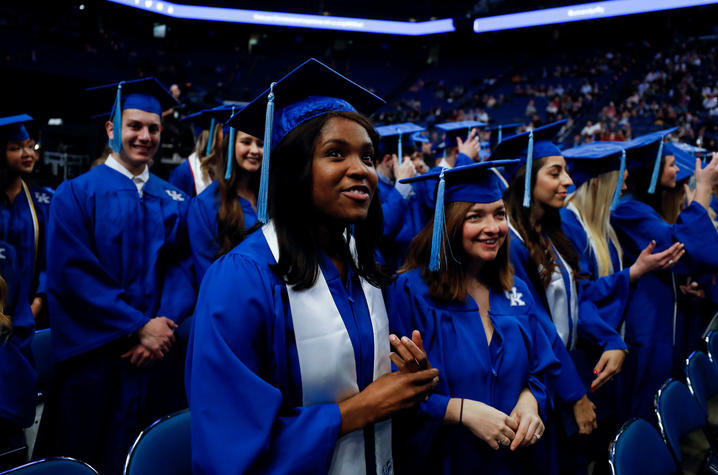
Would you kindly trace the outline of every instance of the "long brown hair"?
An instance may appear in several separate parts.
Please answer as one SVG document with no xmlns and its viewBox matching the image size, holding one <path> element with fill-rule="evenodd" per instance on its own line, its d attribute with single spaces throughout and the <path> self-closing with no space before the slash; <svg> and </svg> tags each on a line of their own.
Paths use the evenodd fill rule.
<svg viewBox="0 0 718 475">
<path fill-rule="evenodd" d="M 536 207 L 541 205 L 532 198 L 530 208 L 523 207 L 524 184 L 526 169 L 526 165 L 522 165 L 515 174 L 504 196 L 511 224 L 518 233 L 528 250 L 530 260 L 528 269 L 533 278 L 537 278 L 544 288 L 551 282 L 551 278 L 556 268 L 556 257 L 553 252 L 552 245 L 568 264 L 574 276 L 578 276 L 579 260 L 578 255 L 569 239 L 565 236 L 561 228 L 561 219 L 558 209 L 546 207 L 541 218 L 537 218 Z M 531 190 L 535 187 L 537 173 L 545 162 L 545 158 L 533 161 L 531 177 Z"/>
<path fill-rule="evenodd" d="M 214 178 L 219 174 L 218 169 L 222 167 L 219 164 L 223 162 L 223 150 L 227 150 L 223 147 L 223 143 L 219 139 L 220 134 L 223 130 L 223 124 L 216 124 L 212 136 L 212 142 L 210 146 L 210 154 L 206 154 L 207 148 L 207 144 L 209 140 L 209 130 L 203 130 L 198 138 L 195 148 L 195 153 L 199 159 L 200 167 L 200 171 L 203 181 L 207 182 Z"/>
<path fill-rule="evenodd" d="M 269 213 L 277 233 L 279 248 L 279 260 L 272 270 L 297 290 L 307 289 L 314 285 L 319 273 L 319 255 L 316 216 L 312 202 L 312 179 L 313 155 L 316 141 L 328 120 L 334 117 L 342 117 L 356 122 L 366 130 L 372 142 L 374 150 L 378 150 L 379 137 L 370 120 L 357 112 L 332 111 L 306 121 L 289 132 L 272 151 L 269 174 Z M 354 235 L 356 246 L 356 272 L 374 286 L 381 287 L 389 284 L 392 278 L 380 269 L 374 257 L 383 233 L 383 218 L 379 197 L 376 193 L 371 200 L 366 220 L 347 226 L 346 231 Z"/>
<path fill-rule="evenodd" d="M 237 193 L 242 174 L 246 172 L 233 162 L 229 179 L 225 180 L 226 159 L 218 168 L 218 190 L 219 208 L 217 216 L 219 249 L 217 258 L 229 252 L 243 240 L 250 230 L 245 230 L 244 215 Z M 259 189 L 260 171 L 251 174 L 249 185 L 250 189 L 257 195 Z M 225 156 L 229 156 L 229 146 L 235 146 L 235 144 L 229 144 L 229 134 L 225 134 L 222 146 Z"/>
<path fill-rule="evenodd" d="M 411 242 L 406 264 L 397 272 L 401 273 L 417 268 L 422 269 L 422 277 L 429 287 L 429 296 L 438 301 L 447 303 L 452 300 L 465 301 L 467 293 L 465 280 L 466 276 L 465 262 L 467 257 L 463 248 L 463 227 L 467 213 L 475 204 L 468 202 L 456 202 L 446 205 L 445 212 L 446 231 L 442 236 L 440 271 L 428 271 L 431 250 L 433 230 L 433 218 L 427 225 Z M 495 260 L 487 262 L 481 269 L 481 280 L 492 290 L 497 291 L 510 290 L 513 286 L 513 268 L 510 263 L 509 254 L 509 241 L 508 236 L 499 250 Z"/>
</svg>

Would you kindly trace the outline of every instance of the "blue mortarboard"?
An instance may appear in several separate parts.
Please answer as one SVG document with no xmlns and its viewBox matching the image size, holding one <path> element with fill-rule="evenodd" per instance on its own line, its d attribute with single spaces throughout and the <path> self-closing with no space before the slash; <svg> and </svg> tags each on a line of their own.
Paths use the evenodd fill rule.
<svg viewBox="0 0 718 475">
<path fill-rule="evenodd" d="M 522 123 L 511 123 L 507 124 L 494 124 L 486 128 L 491 131 L 490 142 L 490 148 L 493 149 L 497 145 L 502 142 L 504 138 L 511 136 L 516 134 L 517 129 L 523 125 Z"/>
<path fill-rule="evenodd" d="M 525 185 L 523 207 L 530 207 L 531 191 L 531 171 L 534 160 L 550 156 L 562 156 L 561 150 L 551 141 L 567 121 L 563 120 L 506 138 L 497 146 L 489 159 L 494 160 L 520 159 L 514 167 L 505 167 L 504 175 L 509 183 L 522 164 L 526 164 Z"/>
<path fill-rule="evenodd" d="M 400 166 L 403 159 L 403 148 L 414 146 L 414 135 L 426 130 L 424 128 L 412 123 L 408 122 L 406 123 L 396 124 L 376 127 L 376 131 L 381 137 L 379 148 L 379 153 L 392 153 L 396 151 Z"/>
<path fill-rule="evenodd" d="M 420 143 L 430 143 L 430 139 L 422 134 L 421 132 L 416 132 L 410 136 L 415 146 Z"/>
<path fill-rule="evenodd" d="M 648 162 L 653 161 L 653 168 L 648 193 L 653 194 L 658 183 L 661 159 L 667 153 L 664 153 L 664 138 L 679 129 L 677 126 L 672 128 L 651 133 L 635 138 L 628 142 L 632 152 L 629 156 L 628 160 L 629 168 L 638 168 Z"/>
<path fill-rule="evenodd" d="M 161 116 L 163 111 L 179 104 L 169 91 L 154 77 L 144 78 L 89 88 L 85 90 L 101 97 L 97 100 L 105 106 L 114 100 L 109 119 L 113 122 L 113 129 L 121 132 L 121 111 L 128 109 L 137 109 Z M 114 137 L 110 142 L 111 148 L 118 154 L 121 150 L 121 133 L 113 133 Z"/>
<path fill-rule="evenodd" d="M 472 129 L 485 127 L 487 124 L 477 121 L 469 120 L 467 121 L 449 122 L 435 125 L 436 127 L 445 132 L 445 138 L 444 142 L 446 147 L 452 147 L 457 145 L 457 141 L 456 138 L 461 136 L 465 139 L 469 136 Z"/>
<path fill-rule="evenodd" d="M 24 125 L 25 123 L 33 121 L 32 117 L 26 114 L 22 114 L 18 115 L 0 118 L 0 136 L 5 141 L 12 141 L 21 142 L 31 138 Z"/>
<path fill-rule="evenodd" d="M 264 154 L 262 164 L 258 202 L 258 220 L 264 223 L 268 221 L 267 204 L 269 161 L 272 149 L 292 130 L 303 123 L 331 111 L 344 111 L 359 112 L 368 116 L 384 104 L 383 100 L 363 87 L 353 82 L 315 59 L 311 58 L 272 85 L 253 100 L 242 110 L 230 118 L 228 125 L 256 137 L 264 137 Z"/>
<path fill-rule="evenodd" d="M 578 187 L 590 179 L 611 171 L 619 171 L 618 181 L 610 210 L 614 210 L 620 197 L 627 157 L 626 149 L 629 145 L 624 142 L 593 142 L 562 151 L 567 162 L 574 185 Z"/>
<path fill-rule="evenodd" d="M 220 123 L 225 124 L 229 119 L 239 108 L 232 105 L 221 105 L 219 106 L 202 110 L 184 117 L 180 120 L 185 121 L 191 121 L 198 125 L 204 129 L 208 129 L 209 135 L 205 155 L 209 155 L 211 151 L 211 146 L 214 134 L 215 124 Z"/>
<path fill-rule="evenodd" d="M 677 174 L 676 180 L 681 181 L 692 176 L 695 173 L 696 159 L 701 158 L 707 151 L 706 149 L 683 143 L 677 143 L 669 142 L 664 145 L 664 154 L 673 155 L 679 170 Z"/>
<path fill-rule="evenodd" d="M 445 205 L 455 202 L 490 203 L 500 200 L 507 186 L 503 178 L 495 167 L 507 166 L 516 164 L 519 160 L 502 160 L 498 161 L 489 161 L 451 168 L 435 169 L 425 174 L 410 178 L 400 180 L 401 183 L 409 183 L 432 180 L 437 180 L 435 191 L 435 209 L 429 270 L 437 272 L 440 268 L 440 248 L 445 225 L 444 221 Z"/>
</svg>

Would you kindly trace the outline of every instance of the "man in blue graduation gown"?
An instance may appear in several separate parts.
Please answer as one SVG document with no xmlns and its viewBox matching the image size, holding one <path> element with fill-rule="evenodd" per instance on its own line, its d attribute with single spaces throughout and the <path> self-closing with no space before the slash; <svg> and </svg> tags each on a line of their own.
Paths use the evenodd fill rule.
<svg viewBox="0 0 718 475">
<path fill-rule="evenodd" d="M 174 347 L 174 329 L 191 312 L 195 298 L 186 232 L 186 214 L 190 197 L 149 172 L 148 163 L 160 146 L 161 112 L 175 102 L 154 77 L 101 88 L 97 92 L 108 91 L 116 98 L 111 120 L 105 125 L 113 152 L 104 164 L 60 186 L 51 205 L 48 250 L 48 296 L 55 357 L 57 361 L 59 410 L 57 444 L 58 455 L 74 456 L 90 463 L 102 473 L 120 473 L 129 447 L 139 432 L 156 418 L 185 406 L 182 391 L 182 356 Z"/>
</svg>

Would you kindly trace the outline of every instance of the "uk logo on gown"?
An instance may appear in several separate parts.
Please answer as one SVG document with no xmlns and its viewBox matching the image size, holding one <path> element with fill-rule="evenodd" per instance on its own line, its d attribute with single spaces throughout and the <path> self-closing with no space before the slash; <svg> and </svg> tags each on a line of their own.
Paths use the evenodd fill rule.
<svg viewBox="0 0 718 475">
<path fill-rule="evenodd" d="M 512 287 L 511 291 L 505 291 L 506 297 L 510 299 L 510 306 L 525 306 L 525 303 L 522 299 L 523 294 L 517 291 L 516 287 Z"/>
<path fill-rule="evenodd" d="M 166 193 L 174 200 L 177 201 L 184 201 L 184 197 L 183 196 L 180 192 L 174 190 L 166 189 Z"/>
<path fill-rule="evenodd" d="M 48 194 L 44 193 L 37 192 L 35 194 L 34 193 L 36 201 L 40 204 L 50 204 L 50 198 Z"/>
</svg>

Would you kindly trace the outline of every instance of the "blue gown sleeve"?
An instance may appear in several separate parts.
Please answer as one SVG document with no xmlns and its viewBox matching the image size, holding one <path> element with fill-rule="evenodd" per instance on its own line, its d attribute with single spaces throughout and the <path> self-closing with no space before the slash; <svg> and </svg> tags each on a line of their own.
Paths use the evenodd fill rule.
<svg viewBox="0 0 718 475">
<path fill-rule="evenodd" d="M 474 161 L 467 155 L 462 153 L 458 153 L 455 165 L 456 167 L 461 166 L 470 165 L 474 164 Z"/>
<path fill-rule="evenodd" d="M 691 274 L 712 273 L 718 271 L 718 234 L 707 211 L 700 204 L 693 202 L 680 213 L 676 224 L 670 225 L 645 204 L 631 200 L 620 204 L 611 216 L 612 223 L 618 232 L 625 251 L 633 260 L 653 240 L 657 241 L 655 252 L 663 251 L 676 242 L 684 243 L 686 252 L 673 269 L 675 273 L 687 275 Z"/>
<path fill-rule="evenodd" d="M 192 200 L 188 214 L 188 230 L 193 259 L 194 260 L 195 278 L 198 285 L 201 281 L 209 266 L 215 259 L 219 251 L 219 246 L 217 242 L 217 213 L 215 209 L 207 204 L 202 194 Z"/>
<path fill-rule="evenodd" d="M 551 347 L 554 355 L 560 364 L 560 371 L 556 374 L 549 374 L 548 389 L 552 398 L 563 404 L 568 404 L 576 402 L 586 394 L 586 390 L 577 371 L 569 353 L 559 335 L 548 312 L 545 308 L 541 296 L 537 291 L 530 278 L 526 266 L 529 258 L 527 249 L 512 232 L 510 258 L 516 276 L 526 283 L 527 288 L 534 302 L 534 312 L 537 323 Z"/>
<path fill-rule="evenodd" d="M 4 261 L 0 266 L 0 270 L 8 286 L 9 293 L 5 303 L 4 313 L 11 317 L 13 328 L 9 338 L 0 340 L 0 382 L 0 418 L 8 420 L 19 427 L 29 427 L 33 422 L 35 415 L 35 403 L 37 374 L 31 363 L 31 345 L 34 329 L 34 320 L 26 293 L 26 287 L 19 284 L 18 280 L 19 274 L 10 267 L 16 263 L 16 257 L 12 251 L 12 247 L 5 243 L 0 243 L 4 251 Z"/>
<path fill-rule="evenodd" d="M 408 215 L 408 204 L 399 191 L 392 187 L 382 188 L 382 193 L 386 192 L 386 197 L 382 199 L 382 211 L 384 219 L 384 224 L 383 235 L 384 239 L 395 239 L 402 227 Z"/>
<path fill-rule="evenodd" d="M 72 315 L 78 325 L 90 335 L 103 335 L 102 341 L 92 341 L 90 345 L 100 345 L 133 333 L 149 321 L 147 316 L 127 303 L 125 291 L 106 269 L 93 252 L 92 220 L 83 200 L 77 194 L 83 195 L 81 190 L 75 190 L 73 181 L 66 181 L 58 189 L 52 202 L 48 230 L 48 294 L 52 307 L 53 301 L 62 308 L 65 314 Z M 84 349 L 76 349 L 79 354 Z M 100 314 L 104 318 L 95 318 Z"/>
<path fill-rule="evenodd" d="M 209 268 L 201 286 L 188 353 L 186 382 L 192 417 L 193 472 L 206 474 L 247 473 L 326 473 L 329 468 L 341 425 L 340 413 L 337 404 L 320 404 L 306 407 L 292 406 L 290 394 L 282 394 L 287 378 L 275 376 L 285 372 L 277 369 L 286 365 L 287 346 L 294 343 L 285 340 L 282 329 L 289 309 L 282 299 L 283 284 L 271 278 L 271 272 L 245 257 L 232 253 L 221 258 Z"/>
<path fill-rule="evenodd" d="M 599 276 L 595 257 L 584 229 L 572 211 L 562 208 L 561 214 L 562 229 L 573 245 L 579 257 L 579 273 L 582 277 L 578 281 L 583 298 L 594 303 L 601 318 L 613 328 L 618 329 L 622 321 L 623 317 L 630 294 L 630 269 L 627 268 L 606 276 Z M 615 270 L 620 262 L 614 261 Z"/>
</svg>

